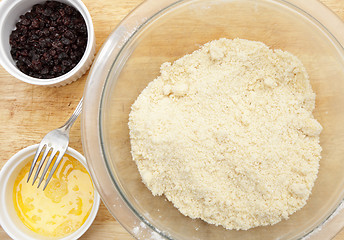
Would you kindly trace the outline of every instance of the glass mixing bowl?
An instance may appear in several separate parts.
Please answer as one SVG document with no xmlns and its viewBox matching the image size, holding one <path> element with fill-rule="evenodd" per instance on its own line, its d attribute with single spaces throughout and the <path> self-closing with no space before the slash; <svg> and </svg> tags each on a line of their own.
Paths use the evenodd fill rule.
<svg viewBox="0 0 344 240">
<path fill-rule="evenodd" d="M 82 120 L 82 137 L 84 150 L 92 177 L 104 203 L 112 214 L 131 234 L 140 239 L 248 239 L 297 239 L 307 235 L 326 220 L 338 206 L 344 197 L 344 93 L 344 36 L 343 31 L 344 25 L 332 12 L 316 0 L 183 0 L 150 0 L 143 3 L 121 22 L 102 47 L 90 72 L 85 91 L 85 102 Z M 128 124 L 128 115 L 132 104 L 140 93 L 159 73 L 159 68 L 162 63 L 175 60 L 199 48 L 201 44 L 224 37 L 229 38 L 240 38 L 261 41 L 271 47 L 288 51 L 299 57 L 308 71 L 313 89 L 317 93 L 315 115 L 324 128 L 321 135 L 322 155 L 318 177 L 307 205 L 288 219 L 272 226 L 255 228 L 247 231 L 229 231 L 220 226 L 210 225 L 198 219 L 193 220 L 184 216 L 168 201 L 163 197 L 154 197 L 141 181 L 140 175 L 131 157 Z"/>
</svg>

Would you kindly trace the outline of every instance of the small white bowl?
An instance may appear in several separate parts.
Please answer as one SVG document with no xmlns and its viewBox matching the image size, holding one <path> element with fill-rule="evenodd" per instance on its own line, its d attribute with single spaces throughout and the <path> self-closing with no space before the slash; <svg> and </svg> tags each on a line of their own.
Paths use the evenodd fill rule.
<svg viewBox="0 0 344 240">
<path fill-rule="evenodd" d="M 86 23 L 88 34 L 88 40 L 84 55 L 76 66 L 72 70 L 65 74 L 55 78 L 47 79 L 40 79 L 29 76 L 19 70 L 16 65 L 10 53 L 11 47 L 9 43 L 9 37 L 11 33 L 15 29 L 15 25 L 19 20 L 20 15 L 24 14 L 30 10 L 31 10 L 32 6 L 36 4 L 46 2 L 46 0 L 1 0 L 0 5 L 0 63 L 11 75 L 24 82 L 36 85 L 49 86 L 62 86 L 71 83 L 79 78 L 88 70 L 92 63 L 95 53 L 96 47 L 94 30 L 93 26 L 92 19 L 84 3 L 80 0 L 56 0 L 58 1 L 74 7 L 81 13 Z"/>
<path fill-rule="evenodd" d="M 85 233 L 96 217 L 100 203 L 100 197 L 95 188 L 94 189 L 94 202 L 90 214 L 84 224 L 76 231 L 62 238 L 53 238 L 45 237 L 34 232 L 25 226 L 19 218 L 15 211 L 13 201 L 13 189 L 15 180 L 20 171 L 27 163 L 29 157 L 34 155 L 38 145 L 38 144 L 27 147 L 21 150 L 8 160 L 1 170 L 0 173 L 0 225 L 9 236 L 14 239 L 37 240 L 55 239 L 64 240 L 72 240 L 77 239 Z M 78 160 L 87 170 L 86 160 L 81 154 L 72 148 L 68 148 L 66 153 Z"/>
</svg>

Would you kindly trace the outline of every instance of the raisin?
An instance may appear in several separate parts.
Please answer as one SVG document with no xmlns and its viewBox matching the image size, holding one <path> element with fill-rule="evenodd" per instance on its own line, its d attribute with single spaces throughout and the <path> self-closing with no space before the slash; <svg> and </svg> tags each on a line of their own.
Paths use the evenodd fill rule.
<svg viewBox="0 0 344 240">
<path fill-rule="evenodd" d="M 60 73 L 62 71 L 62 67 L 59 65 L 57 65 L 53 67 L 53 73 Z"/>
<path fill-rule="evenodd" d="M 52 49 L 51 49 L 49 53 L 50 53 L 51 56 L 55 56 L 56 54 L 56 50 Z"/>
<path fill-rule="evenodd" d="M 16 51 L 13 47 L 10 51 L 10 53 L 13 59 L 14 58 L 15 58 L 17 51 L 17 49 Z"/>
<path fill-rule="evenodd" d="M 33 13 L 34 12 L 38 14 L 43 14 L 44 10 L 44 7 L 42 5 L 38 4 L 37 4 L 33 7 L 37 6 L 35 7 L 37 8 L 33 9 Z"/>
<path fill-rule="evenodd" d="M 43 12 L 42 14 L 45 16 L 49 17 L 49 15 L 50 17 L 52 13 L 52 9 L 50 8 L 46 8 Z"/>
<path fill-rule="evenodd" d="M 43 34 L 46 36 L 49 36 L 50 34 L 50 32 L 48 28 L 44 28 L 43 30 Z"/>
<path fill-rule="evenodd" d="M 64 45 L 70 45 L 71 43 L 71 41 L 67 38 L 63 37 L 62 36 L 61 41 Z"/>
<path fill-rule="evenodd" d="M 42 69 L 42 65 L 40 61 L 38 60 L 32 60 L 32 63 L 34 70 L 39 71 Z"/>
<path fill-rule="evenodd" d="M 31 21 L 31 26 L 34 30 L 35 29 L 39 28 L 40 24 L 39 25 L 39 21 L 36 17 L 36 19 L 33 19 L 32 23 Z"/>
<path fill-rule="evenodd" d="M 59 9 L 59 11 L 58 11 L 61 16 L 64 17 L 65 15 L 65 13 L 64 9 Z"/>
<path fill-rule="evenodd" d="M 63 45 L 63 43 L 57 40 L 53 42 L 52 43 L 52 47 L 58 49 L 60 49 Z"/>
<path fill-rule="evenodd" d="M 65 31 L 64 36 L 65 37 L 73 41 L 77 38 L 76 37 L 74 33 L 70 30 L 66 30 L 68 31 Z"/>
<path fill-rule="evenodd" d="M 69 28 L 65 27 L 67 26 L 62 25 L 58 26 L 59 33 L 60 32 L 64 32 Z"/>
<path fill-rule="evenodd" d="M 32 34 L 31 38 L 34 40 L 38 40 L 39 38 L 39 36 L 35 34 Z"/>
<path fill-rule="evenodd" d="M 72 64 L 71 60 L 62 60 L 62 65 L 68 67 L 72 65 Z"/>
<path fill-rule="evenodd" d="M 31 12 L 27 12 L 25 15 L 26 19 L 30 20 L 30 21 L 34 18 L 34 14 Z"/>
<path fill-rule="evenodd" d="M 20 54 L 25 57 L 29 56 L 28 55 L 28 51 L 25 49 L 21 51 Z"/>
<path fill-rule="evenodd" d="M 70 25 L 71 21 L 71 19 L 70 18 L 66 16 L 66 17 L 63 18 L 63 21 L 64 25 L 68 25 L 66 26 Z"/>
<path fill-rule="evenodd" d="M 55 33 L 54 31 L 53 36 L 55 39 L 60 39 L 61 37 L 60 33 L 56 32 Z"/>
<path fill-rule="evenodd" d="M 72 7 L 71 6 L 67 6 L 65 9 L 65 11 L 68 15 L 72 15 L 73 11 L 74 12 Z"/>
<path fill-rule="evenodd" d="M 20 22 L 24 25 L 27 26 L 31 24 L 31 20 L 27 18 L 25 18 Z"/>
<path fill-rule="evenodd" d="M 55 12 L 53 14 L 52 12 L 51 19 L 52 21 L 56 23 L 56 21 L 59 17 L 59 14 Z"/>
<path fill-rule="evenodd" d="M 58 59 L 60 60 L 69 58 L 68 57 L 68 56 L 65 52 L 61 52 L 60 54 L 59 52 Z"/>
<path fill-rule="evenodd" d="M 42 76 L 48 74 L 49 72 L 49 71 L 48 67 L 46 67 L 42 68 L 42 70 L 40 72 L 40 73 Z"/>
</svg>

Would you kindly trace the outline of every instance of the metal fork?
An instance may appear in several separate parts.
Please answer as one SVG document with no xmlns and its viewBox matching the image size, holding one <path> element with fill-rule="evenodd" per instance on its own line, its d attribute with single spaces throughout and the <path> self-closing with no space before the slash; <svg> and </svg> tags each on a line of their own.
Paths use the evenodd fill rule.
<svg viewBox="0 0 344 240">
<path fill-rule="evenodd" d="M 35 167 L 37 161 L 44 148 L 43 155 L 37 169 L 36 173 L 35 173 L 32 185 L 34 184 L 43 165 L 47 157 L 49 152 L 51 152 L 49 159 L 44 169 L 39 181 L 37 188 L 40 186 L 56 154 L 56 160 L 53 166 L 45 183 L 43 190 L 44 191 L 47 185 L 52 177 L 68 147 L 69 141 L 69 133 L 72 126 L 80 114 L 82 110 L 83 99 L 82 97 L 75 110 L 72 115 L 63 126 L 48 133 L 42 140 L 39 145 L 34 157 L 29 173 L 27 181 L 28 183 Z"/>
</svg>

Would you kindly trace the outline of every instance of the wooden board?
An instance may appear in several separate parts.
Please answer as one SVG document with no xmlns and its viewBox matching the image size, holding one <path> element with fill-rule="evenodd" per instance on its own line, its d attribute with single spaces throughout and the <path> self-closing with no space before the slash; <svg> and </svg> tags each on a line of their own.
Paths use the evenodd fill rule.
<svg viewBox="0 0 344 240">
<path fill-rule="evenodd" d="M 0 65 L 0 151 L 1 155 L 0 162 L 0 169 L 4 165 L 9 158 L 21 149 L 27 146 L 38 143 L 46 133 L 64 123 L 74 110 L 83 93 L 87 73 L 80 79 L 74 83 L 60 88 L 52 88 L 33 86 L 22 82 L 9 75 Z M 143 1 L 141 0 L 83 0 L 85 4 L 88 8 L 93 19 L 97 44 L 97 51 L 111 32 L 122 19 L 135 7 Z M 134 239 L 126 231 L 111 215 L 102 203 L 98 214 L 93 224 L 87 232 L 81 239 L 114 239 L 129 240 Z M 79 119 L 71 130 L 70 146 L 82 153 Z M 344 21 L 344 0 L 322 0 L 322 2 L 335 12 Z M 5 240 L 10 239 L 0 226 L 0 239 Z M 344 229 L 336 235 L 335 240 L 344 240 Z"/>
</svg>

